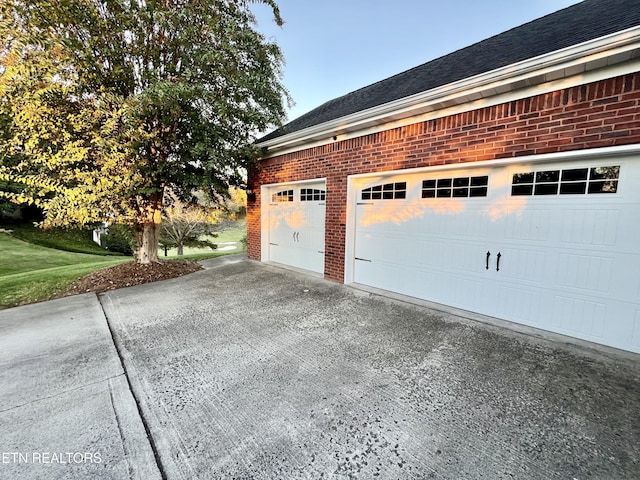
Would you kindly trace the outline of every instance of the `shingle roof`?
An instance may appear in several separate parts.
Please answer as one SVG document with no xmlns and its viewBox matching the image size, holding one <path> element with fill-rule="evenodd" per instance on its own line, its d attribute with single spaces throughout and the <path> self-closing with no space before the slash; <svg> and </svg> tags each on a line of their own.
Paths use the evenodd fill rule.
<svg viewBox="0 0 640 480">
<path fill-rule="evenodd" d="M 327 102 L 261 138 L 258 143 L 272 139 L 364 110 L 493 70 L 640 25 L 640 0 L 585 0 L 580 3 L 548 15 L 454 52 Z"/>
</svg>

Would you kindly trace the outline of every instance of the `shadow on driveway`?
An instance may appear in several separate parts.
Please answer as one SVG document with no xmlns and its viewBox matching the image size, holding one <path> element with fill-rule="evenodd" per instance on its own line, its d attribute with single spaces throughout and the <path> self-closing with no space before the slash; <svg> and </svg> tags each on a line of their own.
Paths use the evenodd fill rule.
<svg viewBox="0 0 640 480">
<path fill-rule="evenodd" d="M 216 478 L 425 478 L 636 479 L 640 470 L 640 363 L 637 358 L 613 355 L 516 333 L 363 292 L 309 276 L 246 260 L 243 256 L 229 256 L 206 262 L 207 269 L 182 278 L 110 292 L 100 298 L 137 397 L 155 443 L 167 479 Z"/>
</svg>

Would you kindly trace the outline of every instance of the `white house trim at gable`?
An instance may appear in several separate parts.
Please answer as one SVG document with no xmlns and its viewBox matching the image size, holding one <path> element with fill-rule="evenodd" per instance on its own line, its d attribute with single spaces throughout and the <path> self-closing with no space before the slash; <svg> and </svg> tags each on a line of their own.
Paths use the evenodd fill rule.
<svg viewBox="0 0 640 480">
<path fill-rule="evenodd" d="M 256 144 L 269 150 L 264 158 L 322 145 L 385 130 L 499 104 L 640 71 L 640 27 L 633 28 L 517 63 L 408 97 L 391 102 Z"/>
</svg>

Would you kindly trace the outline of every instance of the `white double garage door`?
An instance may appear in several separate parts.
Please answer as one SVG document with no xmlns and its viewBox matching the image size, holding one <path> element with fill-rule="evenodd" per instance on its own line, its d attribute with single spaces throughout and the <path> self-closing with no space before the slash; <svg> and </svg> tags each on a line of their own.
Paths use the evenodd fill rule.
<svg viewBox="0 0 640 480">
<path fill-rule="evenodd" d="M 640 157 L 618 157 L 605 160 L 589 159 L 544 163 L 496 165 L 454 169 L 391 172 L 384 174 L 349 177 L 345 282 L 362 284 L 631 351 L 640 352 Z M 269 260 L 321 272 L 324 264 L 324 202 L 312 203 L 290 208 L 268 232 L 271 239 L 281 238 L 282 222 L 297 226 L 285 232 L 291 244 L 284 249 L 270 247 Z M 316 241 L 302 252 L 303 243 L 313 237 Z M 282 212 L 282 202 L 275 202 L 274 210 Z M 313 187 L 325 191 L 322 183 Z"/>
</svg>

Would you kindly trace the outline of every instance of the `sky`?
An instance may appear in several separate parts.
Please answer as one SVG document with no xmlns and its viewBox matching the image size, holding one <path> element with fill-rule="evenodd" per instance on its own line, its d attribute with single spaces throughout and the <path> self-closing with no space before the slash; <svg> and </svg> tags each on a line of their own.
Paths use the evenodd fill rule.
<svg viewBox="0 0 640 480">
<path fill-rule="evenodd" d="M 288 110 L 288 121 L 293 120 L 325 102 L 482 40 L 579 2 L 575 0 L 276 0 L 285 23 L 283 27 L 276 26 L 267 6 L 256 4 L 252 6 L 258 22 L 258 30 L 277 43 L 283 51 L 285 62 L 283 82 L 296 104 Z"/>
</svg>

